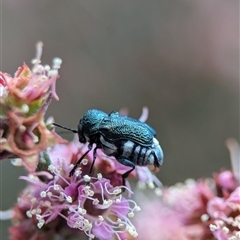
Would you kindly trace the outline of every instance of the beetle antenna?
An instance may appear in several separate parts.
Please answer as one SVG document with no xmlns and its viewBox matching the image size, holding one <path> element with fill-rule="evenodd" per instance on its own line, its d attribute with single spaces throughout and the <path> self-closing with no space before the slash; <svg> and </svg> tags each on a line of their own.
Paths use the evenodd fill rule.
<svg viewBox="0 0 240 240">
<path fill-rule="evenodd" d="M 68 128 L 58 124 L 54 123 L 52 124 L 63 129 L 70 131 L 74 133 L 78 133 L 78 131 L 74 129 Z"/>
</svg>

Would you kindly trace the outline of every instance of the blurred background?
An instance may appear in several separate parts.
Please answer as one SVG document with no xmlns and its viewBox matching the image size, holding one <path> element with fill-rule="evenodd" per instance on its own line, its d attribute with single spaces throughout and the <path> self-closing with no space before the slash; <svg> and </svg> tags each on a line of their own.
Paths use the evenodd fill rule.
<svg viewBox="0 0 240 240">
<path fill-rule="evenodd" d="M 229 137 L 239 138 L 239 1 L 211 0 L 145 1 L 141 0 L 125 1 L 103 0 L 99 1 L 87 0 L 82 1 L 44 0 L 40 1 L 20 0 L 1 0 L 1 47 L 0 70 L 12 74 L 25 62 L 30 65 L 35 53 L 35 43 L 40 40 L 44 43 L 42 64 L 51 64 L 53 57 L 61 57 L 63 62 L 60 72 L 60 78 L 57 82 L 57 91 L 60 101 L 53 101 L 48 111 L 48 116 L 54 116 L 55 121 L 63 125 L 75 128 L 80 118 L 88 109 L 97 108 L 107 112 L 127 108 L 130 116 L 137 118 L 141 115 L 142 107 L 147 106 L 150 112 L 148 123 L 156 129 L 158 138 L 165 154 L 165 161 L 158 175 L 164 185 L 170 185 L 188 178 L 208 177 L 222 168 L 230 168 L 229 154 L 225 146 L 225 140 Z M 25 172 L 11 166 L 10 161 L 1 161 L 0 166 L 1 175 L 0 209 L 7 209 L 13 205 L 24 184 L 17 178 Z M 0 239 L 7 239 L 7 228 L 10 222 L 0 222 L 1 232 Z M 72 138 L 70 133 L 67 138 Z"/>
</svg>

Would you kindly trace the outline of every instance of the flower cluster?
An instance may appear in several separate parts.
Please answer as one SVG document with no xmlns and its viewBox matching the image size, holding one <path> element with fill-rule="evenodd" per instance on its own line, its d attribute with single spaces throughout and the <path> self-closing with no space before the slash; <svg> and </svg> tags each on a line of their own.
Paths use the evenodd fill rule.
<svg viewBox="0 0 240 240">
<path fill-rule="evenodd" d="M 57 58 L 53 59 L 53 65 L 52 70 L 49 65 L 44 66 L 40 64 L 43 44 L 40 41 L 37 45 L 36 58 L 32 60 L 33 66 L 32 70 L 24 63 L 22 67 L 19 67 L 13 78 L 7 73 L 0 72 L 0 92 L 1 96 L 0 101 L 0 159 L 16 156 L 20 158 L 22 162 L 21 163 L 31 172 L 35 171 L 38 161 L 38 155 L 40 151 L 61 142 L 65 142 L 58 135 L 51 131 L 49 126 L 44 122 L 44 115 L 50 103 L 52 98 L 58 99 L 55 90 L 55 83 L 58 77 L 58 70 L 61 64 L 61 59 Z"/>
<path fill-rule="evenodd" d="M 224 170 L 219 174 L 214 174 L 214 178 L 216 185 L 216 196 L 209 201 L 207 207 L 207 215 L 209 226 L 211 231 L 216 239 L 225 240 L 236 240 L 240 239 L 240 147 L 235 139 L 228 139 L 226 143 L 230 151 L 232 166 L 234 171 L 228 171 Z"/>
<path fill-rule="evenodd" d="M 70 237 L 79 237 L 79 234 L 84 233 L 91 239 L 97 238 L 100 239 L 110 239 L 114 235 L 121 240 L 121 235 L 127 232 L 134 237 L 137 236 L 137 231 L 129 219 L 134 216 L 135 211 L 139 211 L 140 207 L 133 201 L 122 196 L 122 188 L 129 192 L 131 192 L 127 187 L 119 186 L 113 186 L 110 179 L 104 178 L 102 173 L 98 173 L 95 177 L 91 177 L 86 174 L 88 162 L 90 161 L 91 155 L 84 159 L 83 166 L 78 168 L 73 177 L 69 177 L 69 172 L 74 165 L 72 164 L 77 158 L 75 157 L 82 153 L 82 149 L 77 149 L 73 143 L 54 146 L 43 155 L 41 161 L 41 169 L 35 173 L 27 177 L 23 176 L 21 179 L 28 181 L 29 185 L 23 192 L 13 211 L 13 219 L 17 220 L 18 224 L 10 228 L 10 233 L 11 239 L 18 240 L 25 236 L 25 239 L 53 239 L 53 236 L 60 236 L 64 239 Z M 47 171 L 40 171 L 40 170 L 47 167 Z M 51 163 L 49 165 L 49 158 Z"/>
<path fill-rule="evenodd" d="M 53 119 L 44 120 L 44 116 L 52 98 L 58 99 L 55 89 L 56 82 L 61 62 L 59 58 L 54 58 L 52 67 L 40 65 L 43 45 L 40 41 L 37 45 L 36 57 L 32 60 L 33 66 L 32 71 L 25 63 L 17 71 L 13 77 L 6 73 L 0 72 L 0 91 L 1 95 L 0 104 L 0 161 L 9 157 L 15 158 L 14 165 L 24 166 L 28 172 L 28 176 L 21 176 L 20 179 L 27 182 L 26 188 L 21 192 L 17 202 L 12 209 L 0 212 L 1 219 L 12 219 L 13 225 L 9 230 L 11 240 L 20 240 L 24 239 L 39 240 L 62 239 L 78 239 L 85 236 L 91 239 L 107 240 L 112 239 L 124 240 L 128 236 L 134 238 L 138 236 L 137 231 L 130 220 L 140 208 L 130 197 L 133 193 L 127 180 L 123 187 L 122 175 L 129 169 L 118 162 L 112 157 L 108 157 L 99 148 L 90 177 L 89 170 L 93 162 L 93 156 L 91 152 L 87 154 L 73 176 L 69 177 L 69 173 L 81 156 L 87 152 L 88 146 L 79 142 L 76 135 L 72 142 L 68 142 L 59 136 L 52 125 Z M 150 171 L 147 167 L 136 167 L 129 177 L 137 178 L 141 187 L 149 186 L 150 188 L 161 187 L 161 183 Z M 145 121 L 148 116 L 148 111 L 145 107 L 139 121 Z"/>
<path fill-rule="evenodd" d="M 27 182 L 26 188 L 20 193 L 17 203 L 8 211 L 0 211 L 1 219 L 12 219 L 13 225 L 9 230 L 11 240 L 29 239 L 34 240 L 71 239 L 71 240 L 83 238 L 105 240 L 121 240 L 125 239 L 152 240 L 169 240 L 173 239 L 184 240 L 204 240 L 208 239 L 227 240 L 240 240 L 240 171 L 239 166 L 240 146 L 234 139 L 227 140 L 227 147 L 229 148 L 232 162 L 232 171 L 223 170 L 219 173 L 213 174 L 213 178 L 196 180 L 189 179 L 182 183 L 178 183 L 170 187 L 162 187 L 161 183 L 151 172 L 147 167 L 136 167 L 129 177 L 138 180 L 138 189 L 144 189 L 148 187 L 155 190 L 156 195 L 146 194 L 138 191 L 135 198 L 141 201 L 143 210 L 132 220 L 135 214 L 141 209 L 131 198 L 133 193 L 128 182 L 123 186 L 122 176 L 129 168 L 121 164 L 112 157 L 106 156 L 99 148 L 96 155 L 95 163 L 90 176 L 89 171 L 93 162 L 93 156 L 91 152 L 87 154 L 72 176 L 68 176 L 77 161 L 88 151 L 88 145 L 79 143 L 77 136 L 70 143 L 63 139 L 55 132 L 51 119 L 45 121 L 44 116 L 52 99 L 58 99 L 55 88 L 61 61 L 58 57 L 54 59 L 52 68 L 41 65 L 42 43 L 38 43 L 36 57 L 32 62 L 33 66 L 32 70 L 25 64 L 19 68 L 13 77 L 6 73 L 0 72 L 0 160 L 10 157 L 17 157 L 16 165 L 22 165 L 28 170 L 28 175 L 19 178 Z M 148 111 L 145 107 L 139 121 L 145 122 L 148 116 Z M 147 201 L 147 195 L 151 195 L 151 201 Z M 122 114 L 126 114 L 126 110 L 122 110 Z"/>
<path fill-rule="evenodd" d="M 163 187 L 161 197 L 157 199 L 153 198 L 149 203 L 145 196 L 145 199 L 141 195 L 137 198 L 145 203 L 135 224 L 139 231 L 139 239 L 148 239 L 152 240 L 163 239 L 173 239 L 184 240 L 204 240 L 208 239 L 227 240 L 240 240 L 240 183 L 239 159 L 240 147 L 234 139 L 228 139 L 227 144 L 230 151 L 233 169 L 232 171 L 224 170 L 217 174 L 215 173 L 212 178 L 195 180 L 189 179 L 182 183 L 178 183 L 170 187 Z M 156 231 L 156 236 L 150 233 Z M 146 219 L 146 221 L 141 221 L 141 219 Z"/>
</svg>

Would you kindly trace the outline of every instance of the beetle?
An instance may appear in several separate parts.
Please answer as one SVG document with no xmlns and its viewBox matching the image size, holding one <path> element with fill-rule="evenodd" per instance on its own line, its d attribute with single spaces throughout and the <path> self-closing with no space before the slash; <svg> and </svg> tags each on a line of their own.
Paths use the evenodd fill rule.
<svg viewBox="0 0 240 240">
<path fill-rule="evenodd" d="M 73 132 L 78 134 L 79 140 L 82 143 L 88 143 L 88 149 L 75 164 L 72 170 L 70 171 L 69 176 L 73 176 L 76 169 L 86 155 L 93 149 L 93 161 L 90 168 L 89 174 L 91 174 L 96 157 L 97 149 L 101 149 L 106 155 L 115 157 L 117 161 L 126 166 L 130 167 L 132 168 L 122 175 L 123 183 L 125 186 L 125 180 L 135 168 L 135 166 L 145 166 L 150 165 L 154 166 L 157 171 L 163 162 L 163 152 L 156 137 L 156 133 L 154 129 L 147 124 L 127 116 L 120 115 L 116 110 L 108 114 L 100 110 L 92 109 L 86 112 L 80 120 L 78 125 L 77 130 L 68 128 L 55 123 L 53 125 Z M 94 150 L 92 146 L 96 143 Z"/>
</svg>

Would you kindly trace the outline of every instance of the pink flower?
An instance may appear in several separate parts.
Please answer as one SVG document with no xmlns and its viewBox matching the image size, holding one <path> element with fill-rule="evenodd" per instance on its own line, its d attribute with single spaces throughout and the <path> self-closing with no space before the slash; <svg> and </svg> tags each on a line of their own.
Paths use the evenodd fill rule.
<svg viewBox="0 0 240 240">
<path fill-rule="evenodd" d="M 17 240 L 22 236 L 28 237 L 24 239 L 42 239 L 52 239 L 59 234 L 64 238 L 71 236 L 80 236 L 85 233 L 90 239 L 96 238 L 106 240 L 114 236 L 118 239 L 122 239 L 122 234 L 127 233 L 132 236 L 137 236 L 137 232 L 130 220 L 134 213 L 140 209 L 133 200 L 127 198 L 122 195 L 122 190 L 124 187 L 127 192 L 132 193 L 128 188 L 120 185 L 112 186 L 111 179 L 103 178 L 102 174 L 94 169 L 95 174 L 91 177 L 85 174 L 87 165 L 90 160 L 84 159 L 83 163 L 76 171 L 73 177 L 69 177 L 69 173 L 73 166 L 72 162 L 84 149 L 84 147 L 79 149 L 72 143 L 56 145 L 42 155 L 39 168 L 37 172 L 27 177 L 24 176 L 20 178 L 30 183 L 22 193 L 17 204 L 13 210 L 14 214 L 14 221 L 18 224 L 10 230 L 12 240 Z M 40 170 L 48 168 L 46 172 Z M 102 160 L 98 158 L 99 163 Z M 24 227 L 28 225 L 28 228 Z"/>
<path fill-rule="evenodd" d="M 214 173 L 213 175 L 216 185 L 218 196 L 224 197 L 228 197 L 230 193 L 234 191 L 236 188 L 238 184 L 236 179 L 232 171 L 227 170 L 223 170 L 218 174 Z"/>
<path fill-rule="evenodd" d="M 220 240 L 226 240 L 230 239 L 231 240 L 240 239 L 240 187 L 237 187 L 230 195 L 227 199 L 220 198 L 216 197 L 209 201 L 207 211 L 211 219 L 210 229 L 215 237 Z"/>
<path fill-rule="evenodd" d="M 34 65 L 32 71 L 30 70 L 28 66 L 24 63 L 22 67 L 19 67 L 13 78 L 8 74 L 0 72 L 0 82 L 5 87 L 8 92 L 7 100 L 10 105 L 21 108 L 23 104 L 27 104 L 31 108 L 33 104 L 38 105 L 42 105 L 42 103 L 45 99 L 49 91 L 49 87 L 51 87 L 51 93 L 54 98 L 58 100 L 55 90 L 55 84 L 58 77 L 58 70 L 61 64 L 61 59 L 55 58 L 53 62 L 53 66 L 52 70 L 49 66 L 44 66 L 40 65 L 41 61 L 42 49 L 43 45 L 40 41 L 37 45 L 36 58 L 32 60 Z"/>
<path fill-rule="evenodd" d="M 232 165 L 232 171 L 223 171 L 219 174 L 215 174 L 214 178 L 216 182 L 217 192 L 217 196 L 210 200 L 207 207 L 207 212 L 210 217 L 210 223 L 209 227 L 212 233 L 216 239 L 223 240 L 235 240 L 240 239 L 240 182 L 240 170 L 239 159 L 240 148 L 238 143 L 235 139 L 229 138 L 231 139 L 227 139 L 226 144 L 230 152 L 231 161 Z"/>
<path fill-rule="evenodd" d="M 240 239 L 240 187 L 235 185 L 234 190 L 225 195 L 217 196 L 218 192 L 223 192 L 223 190 L 226 186 L 224 181 L 222 185 L 216 185 L 213 179 L 201 179 L 196 181 L 190 179 L 183 183 L 178 183 L 173 186 L 162 189 L 161 197 L 151 196 L 149 201 L 138 193 L 137 199 L 142 202 L 143 207 L 137 218 L 135 220 L 135 224 L 138 229 L 139 235 L 137 239 L 141 240 L 146 239 L 152 240 L 163 239 L 173 240 L 174 239 L 185 240 L 204 240 L 208 239 L 229 240 L 235 240 Z M 232 176 L 232 173 L 226 172 L 221 172 L 217 177 L 227 177 Z"/>
<path fill-rule="evenodd" d="M 184 184 L 179 183 L 164 190 L 163 193 L 163 201 L 170 207 L 180 214 L 182 221 L 186 224 L 190 224 L 197 223 L 201 222 L 201 218 L 202 214 L 206 213 L 206 209 L 208 201 L 213 198 L 215 194 L 213 186 L 213 182 L 210 180 L 200 180 L 196 181 L 192 179 L 187 179 Z"/>
<path fill-rule="evenodd" d="M 51 127 L 44 122 L 44 116 L 53 96 L 57 99 L 57 96 L 55 90 L 55 83 L 58 76 L 58 69 L 61 63 L 61 59 L 55 59 L 54 61 L 53 70 L 48 66 L 43 67 L 40 60 L 42 52 L 43 43 L 38 43 L 36 57 L 33 61 L 34 66 L 32 72 L 25 63 L 19 68 L 13 78 L 8 74 L 0 72 L 0 88 L 1 92 L 0 105 L 1 109 L 0 130 L 0 160 L 10 156 L 17 157 L 20 159 L 20 165 L 24 165 L 30 173 L 36 170 L 38 162 L 39 153 L 47 148 L 56 144 L 66 142 L 56 134 L 51 131 Z"/>
<path fill-rule="evenodd" d="M 138 214 L 138 218 L 135 218 L 134 221 L 139 234 L 136 240 L 146 240 L 144 239 L 153 240 L 183 240 L 208 239 L 206 238 L 201 238 L 205 233 L 204 227 L 202 225 L 198 224 L 185 225 L 182 221 L 181 213 L 178 212 L 173 208 L 166 204 L 162 198 L 164 195 L 164 190 L 161 198 L 150 194 L 148 198 L 142 193 L 137 192 L 137 200 L 141 201 L 142 209 Z"/>
<path fill-rule="evenodd" d="M 142 211 L 138 213 L 138 218 L 135 219 L 135 224 L 139 234 L 136 240 L 176 240 L 174 239 L 181 240 L 187 240 L 186 236 L 185 238 L 184 228 L 179 220 L 178 216 L 175 212 L 170 209 L 166 208 L 166 206 L 159 200 L 154 199 L 154 200 L 149 201 L 141 199 L 142 201 Z"/>
<path fill-rule="evenodd" d="M 196 181 L 189 179 L 183 184 L 180 183 L 170 187 L 163 190 L 162 200 L 165 205 L 169 208 L 176 217 L 183 228 L 184 226 L 184 234 L 186 239 L 195 239 L 203 240 L 208 239 L 211 235 L 209 228 L 205 226 L 207 218 L 205 220 L 207 204 L 209 200 L 215 196 L 214 186 L 213 182 L 209 179 L 204 180 L 202 179 Z"/>
<path fill-rule="evenodd" d="M 34 222 L 34 225 L 32 219 L 28 218 L 27 219 L 26 212 L 29 207 L 30 201 L 29 197 L 29 193 L 34 190 L 34 186 L 28 186 L 22 193 L 20 197 L 20 201 L 16 204 L 12 210 L 12 220 L 13 224 L 14 225 L 9 228 L 9 238 L 12 240 L 21 240 L 25 239 L 34 240 L 48 240 L 53 238 L 53 234 L 50 232 L 45 233 L 40 231 Z"/>
<path fill-rule="evenodd" d="M 44 122 L 43 115 L 44 117 L 43 109 L 36 114 L 27 118 L 16 114 L 10 111 L 8 113 L 8 125 L 9 129 L 6 138 L 1 138 L 0 146 L 0 150 L 9 152 L 22 159 L 22 164 L 26 167 L 29 172 L 33 172 L 36 168 L 38 163 L 39 152 L 57 143 L 66 142 L 66 140 L 62 139 L 55 133 L 49 130 L 46 126 Z"/>
</svg>

